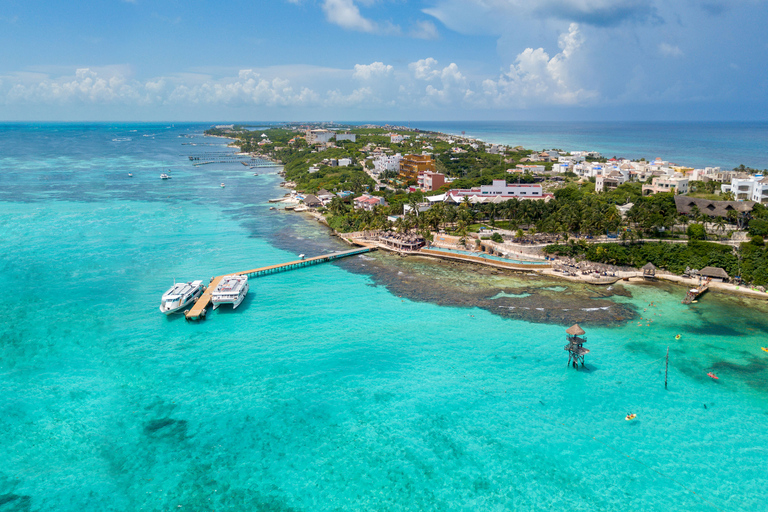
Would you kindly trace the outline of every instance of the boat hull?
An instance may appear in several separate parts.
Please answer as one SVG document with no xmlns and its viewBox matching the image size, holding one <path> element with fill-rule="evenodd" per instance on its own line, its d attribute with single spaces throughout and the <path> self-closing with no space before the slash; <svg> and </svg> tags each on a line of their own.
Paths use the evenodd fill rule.
<svg viewBox="0 0 768 512">
<path fill-rule="evenodd" d="M 236 298 L 219 298 L 212 296 L 211 302 L 212 302 L 214 310 L 218 309 L 219 306 L 227 304 L 231 304 L 234 310 L 242 303 L 249 290 L 249 284 L 250 283 L 246 282 L 243 288 Z"/>
<path fill-rule="evenodd" d="M 186 300 L 181 301 L 177 304 L 175 304 L 170 306 L 163 302 L 159 307 L 159 311 L 165 315 L 169 315 L 178 312 L 182 310 L 191 304 L 194 304 L 199 298 L 202 294 L 204 289 L 202 285 L 198 285 L 198 286 L 193 293 L 187 296 Z"/>
</svg>

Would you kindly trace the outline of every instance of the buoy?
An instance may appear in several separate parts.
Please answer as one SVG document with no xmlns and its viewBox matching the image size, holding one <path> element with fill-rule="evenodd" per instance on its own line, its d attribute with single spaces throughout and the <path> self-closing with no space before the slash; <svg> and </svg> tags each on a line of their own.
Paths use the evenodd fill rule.
<svg viewBox="0 0 768 512">
<path fill-rule="evenodd" d="M 628 414 L 625 418 L 626 421 L 630 421 L 636 418 L 636 414 L 630 413 L 632 414 Z"/>
<path fill-rule="evenodd" d="M 719 380 L 719 376 L 718 378 L 714 373 L 710 372 L 706 374 L 711 378 L 715 380 Z"/>
<path fill-rule="evenodd" d="M 679 340 L 681 337 L 680 333 L 679 335 L 678 333 L 675 337 L 676 340 Z"/>
</svg>

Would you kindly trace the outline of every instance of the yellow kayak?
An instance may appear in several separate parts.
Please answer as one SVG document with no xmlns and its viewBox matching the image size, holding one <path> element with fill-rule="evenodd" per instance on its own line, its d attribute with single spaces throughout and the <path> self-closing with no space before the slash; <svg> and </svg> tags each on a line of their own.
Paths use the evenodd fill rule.
<svg viewBox="0 0 768 512">
<path fill-rule="evenodd" d="M 626 421 L 630 421 L 636 418 L 636 414 L 628 414 L 625 419 Z"/>
<path fill-rule="evenodd" d="M 764 347 L 761 347 L 762 350 L 766 352 L 768 352 L 768 348 Z"/>
</svg>

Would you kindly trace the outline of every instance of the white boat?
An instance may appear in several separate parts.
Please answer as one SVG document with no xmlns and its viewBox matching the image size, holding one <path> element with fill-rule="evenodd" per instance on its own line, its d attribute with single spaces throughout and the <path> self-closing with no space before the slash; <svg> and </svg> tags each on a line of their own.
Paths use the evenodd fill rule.
<svg viewBox="0 0 768 512">
<path fill-rule="evenodd" d="M 164 173 L 163 173 L 160 175 L 161 179 L 167 179 L 171 178 L 168 174 Z"/>
<path fill-rule="evenodd" d="M 223 188 L 226 186 L 224 185 L 226 184 L 222 183 L 219 185 Z"/>
<path fill-rule="evenodd" d="M 238 307 L 244 299 L 249 290 L 248 277 L 244 275 L 228 275 L 223 278 L 213 292 L 211 296 L 214 311 L 222 304 L 232 304 L 234 309 Z"/>
<path fill-rule="evenodd" d="M 202 293 L 204 288 L 201 280 L 199 280 L 186 283 L 176 283 L 162 296 L 160 310 L 164 314 L 168 315 L 184 308 L 198 299 Z"/>
</svg>

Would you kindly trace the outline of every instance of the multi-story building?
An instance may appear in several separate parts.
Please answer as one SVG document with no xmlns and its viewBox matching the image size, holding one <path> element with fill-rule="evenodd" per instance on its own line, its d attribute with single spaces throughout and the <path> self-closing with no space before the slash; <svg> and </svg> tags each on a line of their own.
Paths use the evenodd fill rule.
<svg viewBox="0 0 768 512">
<path fill-rule="evenodd" d="M 433 172 L 423 172 L 418 175 L 417 183 L 420 189 L 424 192 L 437 190 L 446 183 L 445 176 L 444 174 Z"/>
<path fill-rule="evenodd" d="M 662 192 L 671 192 L 674 194 L 684 195 L 688 193 L 688 178 L 671 176 L 652 177 L 652 185 L 642 185 L 642 195 L 646 196 Z"/>
<path fill-rule="evenodd" d="M 400 166 L 400 162 L 402 158 L 401 154 L 399 153 L 393 155 L 383 155 L 373 160 L 374 169 L 374 173 L 378 174 L 383 172 L 390 171 L 399 171 Z"/>
<path fill-rule="evenodd" d="M 320 144 L 325 144 L 331 141 L 335 134 L 329 130 L 321 129 L 315 129 L 313 130 L 307 130 L 305 134 L 306 141 L 309 145 Z"/>
<path fill-rule="evenodd" d="M 732 192 L 737 201 L 752 201 L 760 203 L 764 205 L 768 203 L 768 177 L 764 177 L 761 173 L 746 179 L 733 178 L 730 185 L 722 185 L 720 189 L 724 192 Z"/>
<path fill-rule="evenodd" d="M 354 199 L 354 204 L 355 208 L 363 209 L 369 211 L 373 211 L 374 207 L 379 205 L 386 206 L 387 204 L 386 200 L 382 197 L 367 195 L 369 194 L 365 194 Z"/>
<path fill-rule="evenodd" d="M 505 180 L 493 180 L 492 185 L 483 185 L 470 189 L 455 189 L 449 190 L 446 194 L 446 198 L 458 203 L 467 196 L 481 202 L 493 198 L 510 199 L 514 198 L 523 199 L 542 199 L 544 196 L 541 184 L 507 184 Z"/>
<path fill-rule="evenodd" d="M 600 175 L 596 177 L 595 186 L 595 192 L 603 192 L 608 190 L 612 190 L 629 180 L 629 171 L 620 171 L 614 170 L 605 175 Z"/>
<path fill-rule="evenodd" d="M 426 172 L 435 172 L 435 164 L 430 155 L 418 155 L 410 154 L 402 157 L 399 164 L 399 178 L 406 180 L 417 180 L 419 173 Z"/>
</svg>

